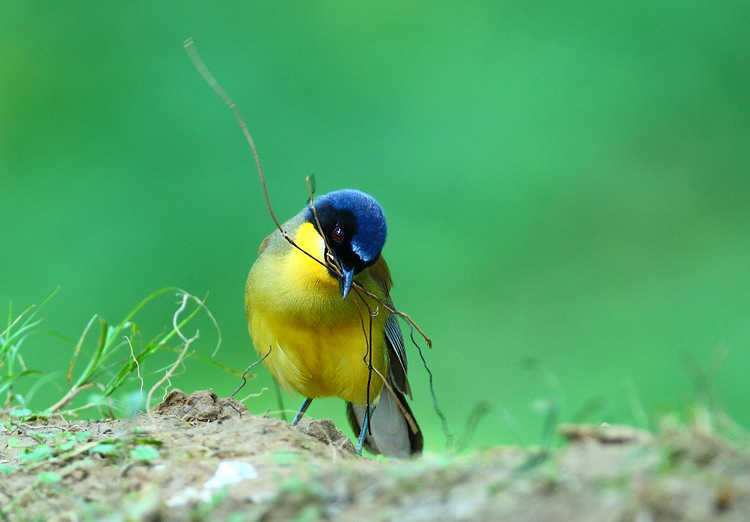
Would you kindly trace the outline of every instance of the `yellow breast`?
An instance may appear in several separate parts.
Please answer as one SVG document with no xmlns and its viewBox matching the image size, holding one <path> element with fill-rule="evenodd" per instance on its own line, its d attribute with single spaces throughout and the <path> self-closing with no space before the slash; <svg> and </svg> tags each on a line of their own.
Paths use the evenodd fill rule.
<svg viewBox="0 0 750 522">
<path fill-rule="evenodd" d="M 283 387 L 294 390 L 308 398 L 334 396 L 359 404 L 367 403 L 367 383 L 371 372 L 369 401 L 373 401 L 381 391 L 383 382 L 379 375 L 386 376 L 389 363 L 383 333 L 388 313 L 374 300 L 362 294 L 362 300 L 353 290 L 346 300 L 341 298 L 338 281 L 328 273 L 327 269 L 300 251 L 288 245 L 281 244 L 274 250 L 266 249 L 254 264 L 248 277 L 246 292 L 246 307 L 250 332 L 257 352 L 262 355 L 271 352 L 264 362 L 272 374 Z M 304 223 L 297 229 L 294 239 L 298 245 L 318 259 L 323 258 L 324 242 L 311 223 Z M 373 294 L 383 297 L 383 291 L 366 269 L 354 279 Z M 370 326 L 369 308 L 375 315 Z M 369 360 L 376 371 L 368 372 Z"/>
</svg>

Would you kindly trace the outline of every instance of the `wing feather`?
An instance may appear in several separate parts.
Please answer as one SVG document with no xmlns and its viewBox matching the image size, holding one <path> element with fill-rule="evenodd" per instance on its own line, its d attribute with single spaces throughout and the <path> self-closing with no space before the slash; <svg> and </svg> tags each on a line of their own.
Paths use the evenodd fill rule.
<svg viewBox="0 0 750 522">
<path fill-rule="evenodd" d="M 412 397 L 410 388 L 407 377 L 407 359 L 402 335 L 396 315 L 389 314 L 385 328 L 385 335 L 390 362 L 390 367 L 389 371 L 392 381 L 399 390 L 410 398 Z M 392 306 L 389 294 L 391 288 L 393 284 L 389 268 L 382 254 L 375 263 L 369 268 L 371 276 L 381 287 L 384 291 L 387 303 Z"/>
<path fill-rule="evenodd" d="M 369 267 L 370 274 L 373 278 L 382 288 L 385 294 L 387 301 L 390 301 L 389 292 L 393 285 L 390 271 L 382 254 L 375 263 Z"/>
<path fill-rule="evenodd" d="M 404 343 L 397 317 L 391 314 L 388 318 L 386 323 L 385 334 L 386 341 L 388 348 L 390 363 L 389 371 L 393 382 L 400 391 L 405 394 L 411 399 L 412 395 L 407 376 L 408 366 Z"/>
</svg>

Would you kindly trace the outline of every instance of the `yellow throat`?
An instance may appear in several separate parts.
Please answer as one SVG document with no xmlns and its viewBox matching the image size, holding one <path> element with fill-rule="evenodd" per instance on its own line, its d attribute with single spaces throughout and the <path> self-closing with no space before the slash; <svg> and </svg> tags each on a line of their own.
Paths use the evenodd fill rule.
<svg viewBox="0 0 750 522">
<path fill-rule="evenodd" d="M 251 336 L 257 352 L 261 355 L 270 352 L 264 363 L 283 388 L 294 390 L 308 398 L 335 396 L 357 404 L 366 404 L 368 378 L 370 382 L 369 402 L 372 404 L 381 391 L 388 364 L 384 333 L 387 312 L 373 299 L 353 290 L 346 300 L 341 298 L 338 281 L 319 263 L 289 244 L 275 252 L 263 251 L 248 275 L 246 305 Z M 292 237 L 297 245 L 318 259 L 323 260 L 325 244 L 312 223 L 303 222 Z M 385 292 L 365 268 L 354 280 L 379 298 L 385 298 Z M 368 308 L 375 313 L 371 328 Z M 375 371 L 369 372 L 367 363 L 370 359 Z"/>
</svg>

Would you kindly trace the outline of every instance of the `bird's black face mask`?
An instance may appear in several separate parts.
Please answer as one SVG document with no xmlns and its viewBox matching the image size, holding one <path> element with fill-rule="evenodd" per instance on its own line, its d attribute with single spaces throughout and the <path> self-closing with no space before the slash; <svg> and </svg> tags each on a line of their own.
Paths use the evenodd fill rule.
<svg viewBox="0 0 750 522">
<path fill-rule="evenodd" d="M 358 251 L 362 249 L 357 246 L 363 239 L 358 237 L 358 222 L 356 217 L 350 210 L 339 210 L 330 205 L 324 205 L 315 208 L 328 249 L 326 254 L 331 256 L 341 268 L 342 275 L 340 276 L 333 270 L 329 268 L 331 276 L 339 279 L 339 284 L 342 298 L 347 298 L 353 283 L 353 277 L 367 267 L 371 265 L 377 260 L 377 256 L 369 261 L 363 260 Z M 313 225 L 315 225 L 315 217 L 311 216 Z"/>
</svg>

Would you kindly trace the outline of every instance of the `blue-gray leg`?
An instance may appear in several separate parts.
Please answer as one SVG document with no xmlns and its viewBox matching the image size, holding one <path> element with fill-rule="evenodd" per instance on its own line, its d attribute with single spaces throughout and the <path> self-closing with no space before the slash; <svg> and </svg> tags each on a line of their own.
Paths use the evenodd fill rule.
<svg viewBox="0 0 750 522">
<path fill-rule="evenodd" d="M 312 399 L 306 398 L 305 399 L 298 412 L 293 420 L 291 424 L 294 426 L 296 426 L 303 416 L 312 401 Z"/>
<path fill-rule="evenodd" d="M 374 410 L 371 406 L 368 413 L 364 415 L 363 419 L 360 433 L 358 439 L 356 450 L 358 455 L 362 455 L 362 450 L 366 434 L 367 433 L 370 419 Z"/>
</svg>

